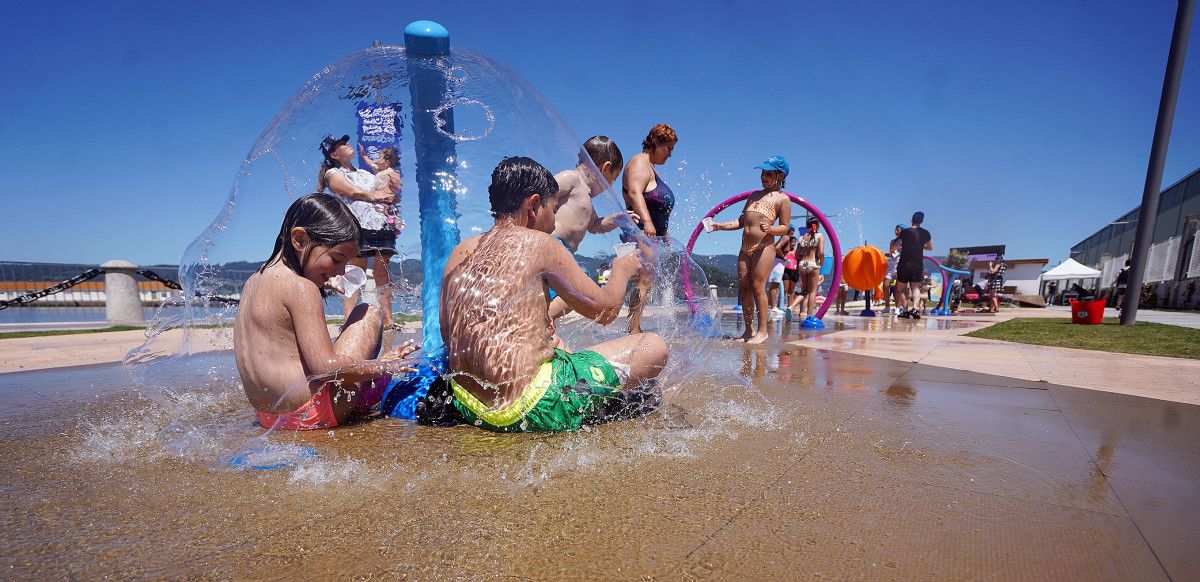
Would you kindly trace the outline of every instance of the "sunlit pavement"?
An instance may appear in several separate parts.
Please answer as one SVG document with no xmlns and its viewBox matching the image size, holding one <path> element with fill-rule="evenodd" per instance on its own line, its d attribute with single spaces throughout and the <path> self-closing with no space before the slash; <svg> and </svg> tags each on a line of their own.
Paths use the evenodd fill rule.
<svg viewBox="0 0 1200 582">
<path fill-rule="evenodd" d="M 671 386 L 664 410 L 647 418 L 560 435 L 495 435 L 467 426 L 436 430 L 387 419 L 316 433 L 258 435 L 227 353 L 208 354 L 178 365 L 161 380 L 175 392 L 133 390 L 121 368 L 105 366 L 0 375 L 3 420 L 4 549 L 0 567 L 9 579 L 129 577 L 312 578 L 631 578 L 1076 579 L 1195 579 L 1200 573 L 1193 533 L 1200 530 L 1200 410 L 1197 406 L 822 348 L 845 330 L 808 338 L 794 331 L 756 348 L 718 340 Z M 311 446 L 317 458 L 272 471 L 236 471 L 220 460 L 231 447 L 261 447 L 267 444 Z M 894 328 L 892 335 L 954 334 Z"/>
<path fill-rule="evenodd" d="M 1023 344 L 963 336 L 968 332 L 1016 317 L 1069 318 L 1069 312 L 1041 309 L 1007 309 L 996 315 L 967 313 L 952 317 L 926 317 L 916 322 L 892 317 L 827 316 L 827 333 L 815 334 L 784 329 L 785 338 L 803 345 L 856 354 L 1063 385 L 1196 404 L 1200 401 L 1200 360 L 1082 350 Z"/>
</svg>

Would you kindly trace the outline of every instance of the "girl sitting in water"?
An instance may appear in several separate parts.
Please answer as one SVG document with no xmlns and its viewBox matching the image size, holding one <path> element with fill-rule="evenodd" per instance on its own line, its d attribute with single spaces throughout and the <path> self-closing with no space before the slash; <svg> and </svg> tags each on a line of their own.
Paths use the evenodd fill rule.
<svg viewBox="0 0 1200 582">
<path fill-rule="evenodd" d="M 766 290 L 766 283 L 776 257 L 775 237 L 787 234 L 791 208 L 790 198 L 782 191 L 789 168 L 788 162 L 781 156 L 772 156 L 755 168 L 762 170 L 760 178 L 763 190 L 754 192 L 748 199 L 741 216 L 737 220 L 710 224 L 712 230 L 743 230 L 742 244 L 738 258 L 738 269 L 739 291 L 746 329 L 740 341 L 753 344 L 763 343 L 768 338 L 767 319 L 769 306 Z M 751 326 L 757 313 L 757 327 L 755 331 Z"/>
<path fill-rule="evenodd" d="M 392 373 L 413 371 L 402 359 L 417 350 L 411 339 L 376 360 L 386 319 L 379 306 L 360 304 L 348 315 L 335 342 L 331 341 L 325 318 L 323 299 L 327 290 L 344 291 L 334 278 L 344 273 L 347 263 L 358 254 L 359 224 L 345 204 L 335 197 L 323 194 L 311 194 L 295 200 L 287 210 L 270 258 L 244 285 L 234 328 L 234 355 L 246 395 L 263 428 L 306 430 L 336 427 L 356 415 L 367 413 L 380 399 Z"/>
</svg>

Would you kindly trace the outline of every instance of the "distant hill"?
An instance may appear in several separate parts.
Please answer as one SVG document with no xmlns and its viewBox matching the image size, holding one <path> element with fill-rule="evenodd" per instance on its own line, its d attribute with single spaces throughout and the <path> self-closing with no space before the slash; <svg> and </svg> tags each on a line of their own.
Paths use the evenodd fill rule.
<svg viewBox="0 0 1200 582">
<path fill-rule="evenodd" d="M 712 255 L 698 255 L 693 255 L 693 259 L 702 266 L 708 266 L 724 272 L 736 275 L 737 255 L 726 254 Z"/>
<path fill-rule="evenodd" d="M 709 284 L 717 286 L 718 295 L 724 297 L 735 297 L 737 293 L 737 255 L 721 254 L 719 255 L 693 255 L 693 259 L 699 264 L 704 271 Z"/>
<path fill-rule="evenodd" d="M 737 281 L 736 273 L 737 255 L 722 254 L 720 255 L 693 255 L 694 259 L 704 271 L 709 284 L 717 285 L 719 295 L 725 297 L 736 297 Z M 409 285 L 418 286 L 423 283 L 422 261 L 414 258 L 407 258 L 402 260 L 398 269 L 393 263 L 393 276 L 401 278 Z M 611 261 L 611 257 L 594 257 L 575 255 L 577 261 L 593 278 L 601 272 L 601 267 Z M 224 265 L 228 273 L 245 273 L 246 278 L 259 267 L 259 263 L 232 262 Z M 172 267 L 171 274 L 176 271 Z"/>
<path fill-rule="evenodd" d="M 83 264 L 39 263 L 27 263 L 15 261 L 0 261 L 0 279 L 11 281 L 57 281 L 69 278 L 96 266 Z M 736 295 L 736 255 L 693 255 L 694 259 L 704 270 L 708 283 L 717 285 L 719 296 L 732 296 Z M 263 264 L 258 261 L 232 261 L 215 267 L 224 284 L 236 289 Z M 393 262 L 393 276 L 404 280 L 407 285 L 418 286 L 424 282 L 420 259 L 406 258 L 401 261 L 398 268 Z M 575 255 L 576 260 L 593 278 L 599 274 L 602 266 L 611 261 L 611 257 L 594 257 Z M 140 268 L 151 270 L 167 279 L 177 279 L 179 266 L 175 265 L 148 265 Z"/>
</svg>

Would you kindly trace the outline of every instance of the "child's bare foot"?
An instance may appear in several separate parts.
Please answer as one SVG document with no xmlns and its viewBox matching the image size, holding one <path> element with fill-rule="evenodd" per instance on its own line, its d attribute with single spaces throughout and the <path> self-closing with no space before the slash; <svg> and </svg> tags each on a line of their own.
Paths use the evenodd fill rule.
<svg viewBox="0 0 1200 582">
<path fill-rule="evenodd" d="M 756 334 L 750 338 L 745 340 L 747 344 L 761 344 L 765 342 L 769 337 L 766 332 Z"/>
</svg>

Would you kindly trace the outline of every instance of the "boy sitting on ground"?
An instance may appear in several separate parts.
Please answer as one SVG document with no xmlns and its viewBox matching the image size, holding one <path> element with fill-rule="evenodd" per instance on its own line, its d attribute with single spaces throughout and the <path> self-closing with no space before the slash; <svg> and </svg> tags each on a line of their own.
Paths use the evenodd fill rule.
<svg viewBox="0 0 1200 582">
<path fill-rule="evenodd" d="M 448 380 L 454 397 L 454 405 L 467 423 L 496 431 L 559 431 L 579 429 L 583 425 L 644 413 L 656 403 L 655 395 L 639 390 L 660 373 L 667 360 L 667 344 L 656 334 L 642 333 L 606 342 L 572 354 L 556 347 L 554 323 L 548 315 L 549 291 L 553 288 L 571 309 L 605 324 L 614 320 L 630 278 L 642 268 L 640 252 L 615 259 L 609 284 L 601 289 L 576 263 L 571 252 L 552 235 L 560 202 L 558 186 L 550 172 L 530 158 L 517 157 L 504 159 L 493 171 L 489 194 L 495 225 L 487 232 L 465 240 L 456 247 L 447 261 L 442 286 L 440 321 L 449 364 Z"/>
</svg>

